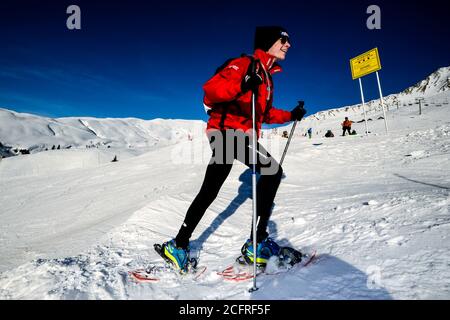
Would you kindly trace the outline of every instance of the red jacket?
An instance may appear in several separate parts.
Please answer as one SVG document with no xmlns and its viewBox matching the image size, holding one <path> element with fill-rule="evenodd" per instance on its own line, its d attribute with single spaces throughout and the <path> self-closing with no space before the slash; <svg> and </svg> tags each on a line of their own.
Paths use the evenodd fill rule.
<svg viewBox="0 0 450 320">
<path fill-rule="evenodd" d="M 250 91 L 244 94 L 241 91 L 241 83 L 246 73 L 251 62 L 249 58 L 245 57 L 241 57 L 231 61 L 225 68 L 210 79 L 203 85 L 204 93 L 204 105 L 210 116 L 207 126 L 207 130 L 217 129 L 221 130 L 232 129 L 241 129 L 246 131 L 252 128 L 252 92 Z M 281 71 L 281 67 L 273 62 L 275 58 L 258 48 L 254 53 L 254 58 L 261 62 L 258 66 L 257 72 L 263 78 L 263 82 L 258 89 L 258 95 L 256 99 L 256 116 L 257 132 L 259 136 L 262 123 L 276 124 L 282 124 L 291 120 L 291 113 L 288 111 L 280 110 L 272 107 L 273 95 L 273 84 L 271 74 Z"/>
<path fill-rule="evenodd" d="M 344 127 L 351 127 L 351 126 L 353 122 L 354 121 L 346 120 L 342 123 L 343 128 Z"/>
</svg>

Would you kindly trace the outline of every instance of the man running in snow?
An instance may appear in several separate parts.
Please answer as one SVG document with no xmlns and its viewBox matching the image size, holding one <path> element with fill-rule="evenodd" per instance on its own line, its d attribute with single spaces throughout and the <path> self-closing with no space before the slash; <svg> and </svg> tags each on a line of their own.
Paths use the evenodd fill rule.
<svg viewBox="0 0 450 320">
<path fill-rule="evenodd" d="M 211 160 L 207 168 L 203 183 L 198 194 L 188 209 L 183 223 L 175 239 L 165 242 L 162 247 L 162 252 L 180 271 L 186 271 L 189 259 L 189 239 L 207 209 L 215 199 L 232 168 L 233 162 L 236 159 L 251 168 L 253 163 L 251 158 L 252 114 L 252 92 L 256 92 L 256 132 L 259 138 L 262 123 L 281 124 L 294 120 L 301 120 L 306 112 L 300 104 L 289 112 L 272 107 L 273 95 L 272 74 L 282 71 L 276 61 L 284 60 L 291 45 L 289 35 L 284 28 L 276 26 L 256 28 L 254 43 L 254 53 L 252 57 L 244 56 L 232 60 L 204 84 L 204 105 L 210 117 L 207 126 L 207 134 L 213 153 Z M 258 152 L 256 169 L 260 176 L 257 186 L 257 215 L 259 219 L 257 227 L 257 263 L 266 263 L 270 256 L 278 254 L 280 248 L 269 236 L 266 230 L 271 213 L 274 200 L 283 172 L 277 161 L 258 143 L 257 148 Z M 249 237 L 240 251 L 253 263 L 252 230 Z M 255 62 L 256 67 L 252 68 Z"/>
</svg>

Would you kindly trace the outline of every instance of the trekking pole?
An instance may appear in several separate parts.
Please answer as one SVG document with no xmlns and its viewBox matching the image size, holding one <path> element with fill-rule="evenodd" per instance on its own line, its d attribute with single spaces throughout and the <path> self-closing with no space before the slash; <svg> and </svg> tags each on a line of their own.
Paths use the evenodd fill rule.
<svg viewBox="0 0 450 320">
<path fill-rule="evenodd" d="M 296 119 L 291 129 L 290 136 L 289 134 L 288 140 L 285 147 L 282 157 L 280 161 L 280 166 L 281 166 L 283 162 L 292 138 L 293 134 L 295 130 L 295 128 L 297 124 L 298 120 Z M 304 104 L 304 101 L 298 101 L 300 107 L 303 108 Z"/>
<path fill-rule="evenodd" d="M 254 262 L 253 267 L 253 287 L 248 292 L 253 292 L 259 289 L 256 287 L 257 266 L 257 204 L 256 172 L 256 156 L 257 154 L 256 149 L 257 145 L 256 128 L 256 106 L 255 99 L 257 90 L 253 90 L 252 93 L 252 162 L 252 193 L 253 225 L 253 258 Z M 252 75 L 256 74 L 256 60 L 252 60 L 251 71 Z"/>
</svg>

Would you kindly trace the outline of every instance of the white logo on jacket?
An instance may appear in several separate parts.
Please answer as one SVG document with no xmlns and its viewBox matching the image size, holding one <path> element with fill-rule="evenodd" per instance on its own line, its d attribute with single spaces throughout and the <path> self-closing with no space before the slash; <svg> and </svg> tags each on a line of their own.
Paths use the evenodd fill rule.
<svg viewBox="0 0 450 320">
<path fill-rule="evenodd" d="M 239 70 L 239 67 L 235 65 L 232 65 L 228 66 L 228 68 L 232 68 L 237 71 Z"/>
</svg>

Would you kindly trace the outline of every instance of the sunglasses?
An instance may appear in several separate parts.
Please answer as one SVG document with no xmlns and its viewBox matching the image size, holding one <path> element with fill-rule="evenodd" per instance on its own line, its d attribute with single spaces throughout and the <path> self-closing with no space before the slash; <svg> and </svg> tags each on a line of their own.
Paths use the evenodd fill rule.
<svg viewBox="0 0 450 320">
<path fill-rule="evenodd" d="M 283 36 L 279 39 L 281 40 L 281 44 L 283 45 L 287 43 L 287 41 L 290 45 L 291 43 L 289 37 L 285 36 Z"/>
</svg>

